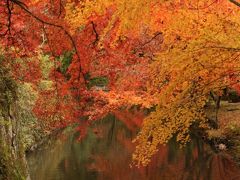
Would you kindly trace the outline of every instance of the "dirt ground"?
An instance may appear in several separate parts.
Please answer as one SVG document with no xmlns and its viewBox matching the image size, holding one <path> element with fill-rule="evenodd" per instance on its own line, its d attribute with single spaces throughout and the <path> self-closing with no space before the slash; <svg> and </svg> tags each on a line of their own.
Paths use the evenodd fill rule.
<svg viewBox="0 0 240 180">
<path fill-rule="evenodd" d="M 218 118 L 219 128 L 222 129 L 234 127 L 240 127 L 240 102 L 238 103 L 230 103 L 226 101 L 222 101 L 220 107 L 218 114 Z M 215 119 L 215 111 L 213 106 L 207 110 L 208 119 L 209 118 L 213 120 Z"/>
</svg>

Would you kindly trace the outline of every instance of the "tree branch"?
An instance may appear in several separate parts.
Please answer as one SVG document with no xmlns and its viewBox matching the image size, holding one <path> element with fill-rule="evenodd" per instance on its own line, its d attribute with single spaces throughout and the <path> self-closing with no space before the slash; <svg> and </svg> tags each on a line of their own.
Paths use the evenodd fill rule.
<svg viewBox="0 0 240 180">
<path fill-rule="evenodd" d="M 73 47 L 77 56 L 77 57 L 79 64 L 79 72 L 78 79 L 80 82 L 81 74 L 82 74 L 84 81 L 85 85 L 87 84 L 82 68 L 80 55 L 77 49 L 76 43 L 75 42 L 73 38 L 70 34 L 63 26 L 49 22 L 46 21 L 40 18 L 27 9 L 26 5 L 25 5 L 21 2 L 17 0 L 12 0 L 12 2 L 16 4 L 18 6 L 24 11 L 36 20 L 43 24 L 55 27 L 61 29 L 67 36 L 70 40 Z"/>
<path fill-rule="evenodd" d="M 235 0 L 229 0 L 229 1 L 239 7 L 240 7 L 240 2 L 238 2 Z"/>
<path fill-rule="evenodd" d="M 95 35 L 95 41 L 93 43 L 95 46 L 96 44 L 99 40 L 99 35 L 96 30 L 96 26 L 92 20 L 91 22 L 93 29 L 93 31 Z"/>
<path fill-rule="evenodd" d="M 150 43 L 159 36 L 162 35 L 162 32 L 156 32 L 152 38 L 140 46 L 143 47 L 148 44 Z"/>
</svg>

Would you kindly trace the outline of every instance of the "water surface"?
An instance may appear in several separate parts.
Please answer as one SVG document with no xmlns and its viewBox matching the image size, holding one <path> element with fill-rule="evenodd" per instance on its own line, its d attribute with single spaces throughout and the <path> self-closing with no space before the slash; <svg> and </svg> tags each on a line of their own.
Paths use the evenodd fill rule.
<svg viewBox="0 0 240 180">
<path fill-rule="evenodd" d="M 137 115 L 124 112 L 118 112 L 94 123 L 87 131 L 87 135 L 81 140 L 79 140 L 79 132 L 73 131 L 71 127 L 50 140 L 42 147 L 36 151 L 27 155 L 32 180 L 193 180 L 240 180 L 240 171 L 236 164 L 231 159 L 222 153 L 216 153 L 207 145 L 200 140 L 196 139 L 185 147 L 184 149 L 180 149 L 176 143 L 172 141 L 166 146 L 161 146 L 158 153 L 154 156 L 150 164 L 144 168 L 130 168 L 131 159 L 131 155 L 134 150 L 134 146 L 131 142 L 136 135 L 139 128 L 139 124 L 142 116 Z"/>
</svg>

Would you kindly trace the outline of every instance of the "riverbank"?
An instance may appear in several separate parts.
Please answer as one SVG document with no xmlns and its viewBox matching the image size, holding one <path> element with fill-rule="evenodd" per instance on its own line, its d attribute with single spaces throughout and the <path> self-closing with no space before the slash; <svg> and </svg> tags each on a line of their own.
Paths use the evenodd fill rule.
<svg viewBox="0 0 240 180">
<path fill-rule="evenodd" d="M 222 101 L 221 104 L 218 114 L 218 129 L 212 129 L 207 131 L 207 140 L 213 147 L 216 151 L 220 151 L 229 154 L 237 163 L 240 167 L 240 119 L 239 121 L 240 115 L 240 103 L 230 103 L 226 101 Z M 214 114 L 213 110 L 210 108 L 207 113 L 210 118 L 213 118 Z"/>
</svg>

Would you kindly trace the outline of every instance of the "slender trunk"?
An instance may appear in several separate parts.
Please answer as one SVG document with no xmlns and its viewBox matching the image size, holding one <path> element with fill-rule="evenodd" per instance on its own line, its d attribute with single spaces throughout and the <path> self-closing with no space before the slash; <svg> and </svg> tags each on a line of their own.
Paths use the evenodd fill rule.
<svg viewBox="0 0 240 180">
<path fill-rule="evenodd" d="M 220 108 L 221 96 L 217 96 L 215 104 L 216 104 L 216 112 L 215 116 L 216 118 L 215 120 L 218 128 L 219 125 L 218 116 L 218 114 Z"/>
<path fill-rule="evenodd" d="M 218 113 L 219 113 L 221 98 L 223 97 L 215 95 L 211 92 L 210 91 L 210 95 L 214 101 L 215 105 L 215 119 L 216 127 L 217 129 L 219 125 L 218 118 Z"/>
</svg>

